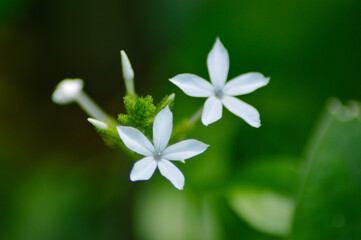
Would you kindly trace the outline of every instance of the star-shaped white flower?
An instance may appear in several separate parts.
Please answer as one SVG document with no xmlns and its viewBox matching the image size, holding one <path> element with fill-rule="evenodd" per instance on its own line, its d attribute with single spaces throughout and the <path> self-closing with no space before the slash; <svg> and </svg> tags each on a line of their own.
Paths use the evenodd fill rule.
<svg viewBox="0 0 361 240">
<path fill-rule="evenodd" d="M 202 114 L 202 122 L 206 126 L 218 120 L 222 117 L 222 111 L 223 105 L 231 112 L 245 120 L 249 124 L 254 127 L 260 127 L 261 125 L 258 111 L 253 107 L 246 103 L 234 97 L 235 96 L 251 93 L 257 89 L 268 84 L 270 78 L 266 78 L 260 73 L 254 72 L 243 74 L 231 80 L 226 83 L 229 67 L 229 56 L 227 50 L 220 41 L 218 37 L 215 43 L 207 58 L 207 65 L 210 77 L 211 83 L 200 77 L 193 74 L 180 74 L 169 80 L 183 90 L 187 95 L 195 97 L 207 97 Z"/>
<path fill-rule="evenodd" d="M 169 161 L 179 161 L 184 162 L 184 160 L 188 159 L 204 152 L 209 146 L 197 140 L 191 139 L 182 141 L 167 147 L 173 128 L 173 116 L 168 106 L 159 112 L 155 118 L 153 125 L 153 145 L 142 132 L 133 127 L 121 126 L 117 126 L 117 130 L 121 139 L 126 146 L 133 151 L 144 156 L 146 156 L 135 163 L 130 174 L 130 181 L 149 180 L 158 166 L 160 173 L 172 183 L 177 189 L 182 190 L 184 186 L 185 179 L 181 171 L 172 163 Z"/>
</svg>

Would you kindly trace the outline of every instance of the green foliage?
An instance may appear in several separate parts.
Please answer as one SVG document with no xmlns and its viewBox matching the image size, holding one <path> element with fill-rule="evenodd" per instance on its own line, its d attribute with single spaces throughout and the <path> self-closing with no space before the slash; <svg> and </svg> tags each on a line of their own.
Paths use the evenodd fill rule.
<svg viewBox="0 0 361 240">
<path fill-rule="evenodd" d="M 284 156 L 276 156 L 272 157 L 262 158 L 261 161 L 255 161 L 255 163 L 242 169 L 238 172 L 228 195 L 228 201 L 231 208 L 234 212 L 252 228 L 267 234 L 278 236 L 288 236 L 291 227 L 294 210 L 295 200 L 295 190 L 298 185 L 298 176 L 299 178 L 298 167 L 294 157 Z"/>
<path fill-rule="evenodd" d="M 185 194 L 182 192 L 172 189 L 170 191 L 168 183 L 160 185 L 151 185 L 144 189 L 135 201 L 135 215 L 136 233 L 137 239 L 150 240 L 174 240 L 197 239 L 218 240 L 222 239 L 222 231 L 220 228 L 219 220 L 215 213 L 215 206 L 214 199 L 210 197 L 205 197 L 201 199 L 194 198 L 194 196 Z"/>
<path fill-rule="evenodd" d="M 244 186 L 239 188 L 233 192 L 229 199 L 229 203 L 234 211 L 251 226 L 259 231 L 274 235 L 287 236 L 290 230 L 295 203 L 293 199 L 289 197 L 270 190 L 254 187 Z"/>
<path fill-rule="evenodd" d="M 361 166 L 360 162 L 361 156 L 361 121 L 355 117 L 360 110 L 354 103 L 350 107 L 334 106 L 330 109 L 332 113 L 327 112 L 317 128 L 316 133 L 311 142 L 309 150 L 307 171 L 305 172 L 303 185 L 296 209 L 292 235 L 292 239 L 296 240 L 307 239 L 311 240 L 326 239 L 361 239 L 361 220 L 360 216 L 361 190 Z"/>
</svg>

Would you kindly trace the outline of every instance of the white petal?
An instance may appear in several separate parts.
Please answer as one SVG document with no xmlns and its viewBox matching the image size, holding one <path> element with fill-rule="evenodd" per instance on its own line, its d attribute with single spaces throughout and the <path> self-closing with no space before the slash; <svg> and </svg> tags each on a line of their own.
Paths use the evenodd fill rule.
<svg viewBox="0 0 361 240">
<path fill-rule="evenodd" d="M 226 81 L 228 73 L 229 67 L 229 58 L 228 53 L 226 49 L 220 41 L 218 37 L 215 43 L 207 58 L 207 64 L 210 77 L 211 81 L 213 84 L 217 89 L 221 89 L 224 85 Z"/>
<path fill-rule="evenodd" d="M 227 109 L 231 112 L 245 120 L 248 124 L 252 126 L 257 128 L 261 126 L 260 120 L 260 116 L 258 112 L 255 108 L 244 102 L 234 97 L 227 96 L 223 96 L 222 102 Z"/>
<path fill-rule="evenodd" d="M 206 101 L 204 105 L 204 107 L 201 120 L 202 120 L 202 123 L 206 126 L 218 120 L 222 117 L 222 104 L 220 100 L 214 96 L 210 96 Z"/>
<path fill-rule="evenodd" d="M 224 94 L 234 96 L 250 93 L 261 87 L 267 85 L 270 79 L 271 78 L 265 78 L 262 73 L 251 72 L 253 73 L 249 73 L 243 74 L 231 80 L 224 86 L 223 91 Z"/>
<path fill-rule="evenodd" d="M 158 166 L 160 173 L 172 183 L 177 189 L 182 190 L 184 186 L 185 180 L 184 176 L 180 170 L 172 163 L 166 160 L 162 159 L 163 160 L 158 161 Z"/>
<path fill-rule="evenodd" d="M 185 140 L 172 145 L 166 148 L 163 153 L 163 158 L 169 160 L 185 160 L 200 154 L 204 152 L 209 146 L 209 145 L 203 143 L 197 140 L 191 139 L 187 140 Z"/>
<path fill-rule="evenodd" d="M 168 144 L 172 132 L 173 126 L 173 116 L 168 106 L 167 107 L 160 111 L 155 118 L 154 122 L 153 123 L 153 141 L 156 151 L 161 152 L 165 149 Z"/>
<path fill-rule="evenodd" d="M 155 151 L 153 146 L 149 140 L 145 137 L 143 133 L 136 129 L 132 127 L 121 126 L 117 126 L 116 128 L 121 139 L 126 146 L 133 151 L 145 156 L 152 156 Z"/>
<path fill-rule="evenodd" d="M 138 161 L 134 164 L 130 174 L 130 180 L 132 181 L 147 180 L 151 178 L 157 166 L 157 162 L 155 161 L 153 157 L 147 157 Z"/>
<path fill-rule="evenodd" d="M 193 74 L 180 74 L 169 80 L 173 83 L 180 88 L 186 94 L 190 96 L 197 97 L 207 97 L 211 96 L 214 90 L 213 91 L 214 88 L 211 83 L 200 77 Z"/>
</svg>

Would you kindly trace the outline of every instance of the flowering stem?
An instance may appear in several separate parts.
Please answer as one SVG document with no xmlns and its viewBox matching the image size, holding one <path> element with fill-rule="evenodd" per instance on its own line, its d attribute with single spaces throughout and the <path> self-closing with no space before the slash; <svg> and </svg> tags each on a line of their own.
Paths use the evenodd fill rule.
<svg viewBox="0 0 361 240">
<path fill-rule="evenodd" d="M 190 118 L 182 121 L 183 122 L 178 123 L 176 127 L 175 127 L 172 135 L 171 142 L 179 141 L 180 140 L 184 139 L 187 135 L 193 128 L 196 122 L 200 119 L 202 115 L 203 107 L 202 107 L 194 113 Z"/>
<path fill-rule="evenodd" d="M 160 106 L 158 106 L 159 111 L 163 109 L 167 106 L 172 104 L 174 102 L 175 94 L 173 93 L 170 95 L 169 95 L 167 99 L 163 99 Z"/>
<path fill-rule="evenodd" d="M 77 104 L 91 117 L 107 123 L 113 125 L 114 125 L 115 121 L 114 119 L 109 116 L 83 91 L 80 91 L 75 100 L 76 100 Z"/>
<path fill-rule="evenodd" d="M 201 118 L 203 110 L 203 105 L 188 121 L 188 125 L 192 126 Z"/>
</svg>

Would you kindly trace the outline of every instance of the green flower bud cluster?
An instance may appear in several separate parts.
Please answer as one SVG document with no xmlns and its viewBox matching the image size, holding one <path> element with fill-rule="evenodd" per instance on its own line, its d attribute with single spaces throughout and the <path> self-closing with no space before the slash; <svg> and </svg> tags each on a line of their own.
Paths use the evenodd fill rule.
<svg viewBox="0 0 361 240">
<path fill-rule="evenodd" d="M 152 127 L 155 116 L 166 106 L 169 105 L 172 107 L 174 98 L 174 94 L 164 97 L 162 101 L 156 106 L 153 102 L 153 98 L 149 95 L 145 97 L 138 97 L 134 95 L 130 94 L 124 97 L 124 103 L 126 111 L 126 114 L 118 114 L 118 120 L 121 125 L 130 126 L 138 129 L 143 132 L 146 136 L 151 137 L 152 133 Z"/>
</svg>

